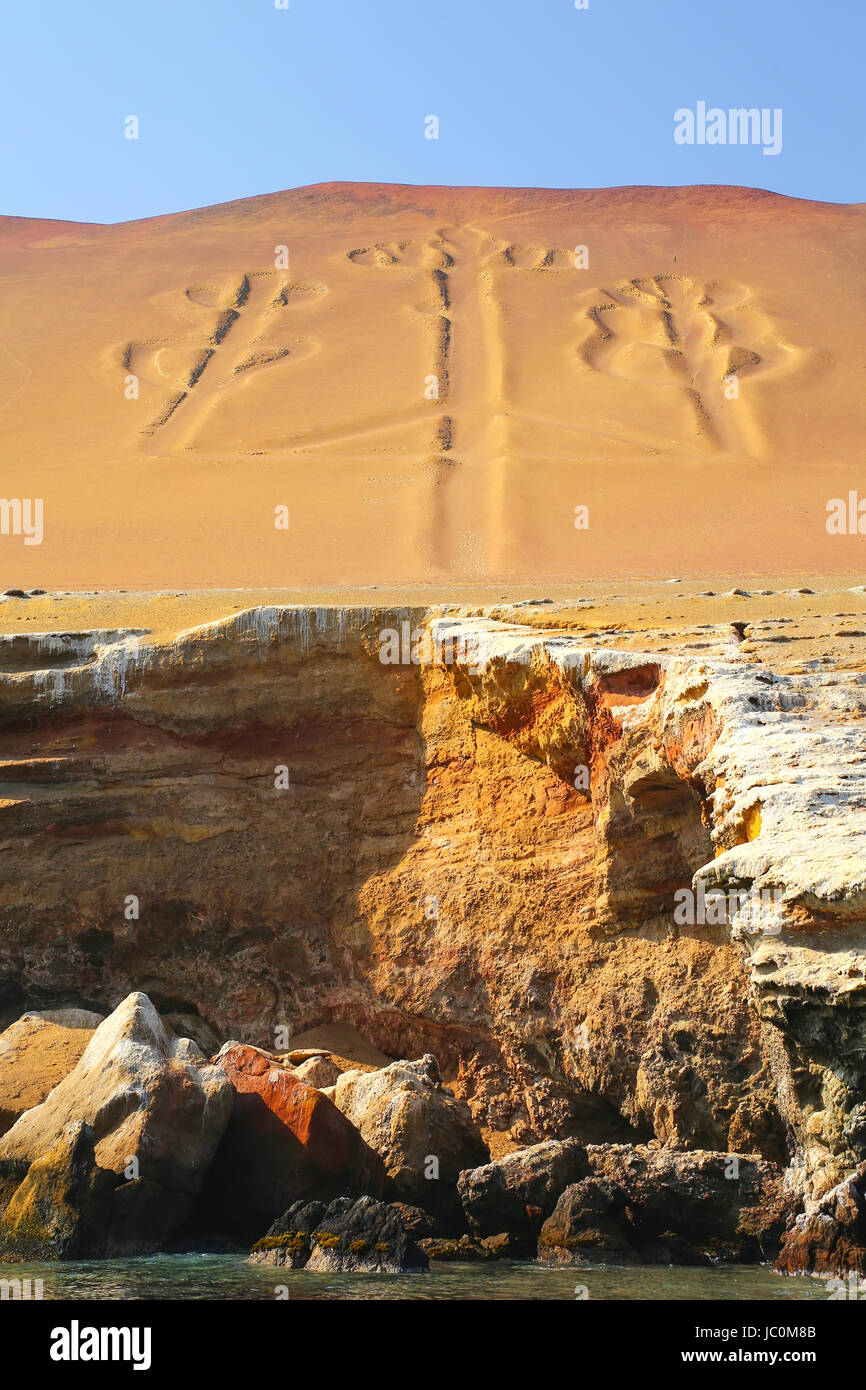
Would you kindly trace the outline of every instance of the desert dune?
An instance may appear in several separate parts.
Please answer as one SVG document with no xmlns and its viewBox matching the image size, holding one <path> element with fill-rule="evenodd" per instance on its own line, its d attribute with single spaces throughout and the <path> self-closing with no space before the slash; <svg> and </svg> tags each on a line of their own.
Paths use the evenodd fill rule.
<svg viewBox="0 0 866 1390">
<path fill-rule="evenodd" d="M 43 500 L 42 544 L 1 536 L 4 582 L 47 589 L 441 584 L 494 581 L 578 583 L 618 575 L 644 578 L 856 573 L 864 537 L 827 534 L 827 505 L 863 482 L 866 210 L 729 187 L 643 188 L 583 191 L 467 189 L 330 184 L 115 226 L 0 218 L 0 491 L 5 498 Z"/>
</svg>

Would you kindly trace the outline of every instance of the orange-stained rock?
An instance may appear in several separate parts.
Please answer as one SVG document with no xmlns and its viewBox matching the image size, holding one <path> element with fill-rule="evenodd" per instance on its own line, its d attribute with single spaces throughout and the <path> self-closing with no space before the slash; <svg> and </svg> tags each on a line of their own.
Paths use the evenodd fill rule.
<svg viewBox="0 0 866 1390">
<path fill-rule="evenodd" d="M 776 1263 L 776 1269 L 788 1274 L 808 1274 L 845 1279 L 853 1274 L 862 1278 L 866 1273 L 866 1164 L 861 1164 L 857 1169 L 807 1210 L 799 1214 L 788 1230 Z"/>
<path fill-rule="evenodd" d="M 228 1042 L 212 1060 L 225 1071 L 235 1091 L 232 1114 L 204 1187 L 199 1217 L 201 1228 L 247 1241 L 262 1235 L 272 1222 L 297 1200 L 330 1200 L 336 1196 L 381 1195 L 385 1175 L 379 1156 L 364 1142 L 359 1132 L 321 1092 L 303 1082 L 267 1052 L 251 1046 Z"/>
</svg>

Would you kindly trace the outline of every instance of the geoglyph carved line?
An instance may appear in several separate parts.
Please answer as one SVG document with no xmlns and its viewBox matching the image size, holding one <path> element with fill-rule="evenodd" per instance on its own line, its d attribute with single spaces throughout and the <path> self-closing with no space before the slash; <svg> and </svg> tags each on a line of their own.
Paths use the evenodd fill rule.
<svg viewBox="0 0 866 1390">
<path fill-rule="evenodd" d="M 774 321 L 755 304 L 749 288 L 723 282 L 700 283 L 680 273 L 637 276 L 610 289 L 603 287 L 584 292 L 577 313 L 583 329 L 575 357 L 579 366 L 625 382 L 660 388 L 680 402 L 680 417 L 672 417 L 670 445 L 758 457 L 767 446 L 752 401 L 745 400 L 739 387 L 801 366 L 805 353 L 785 341 Z M 495 240 L 484 228 L 468 225 L 438 228 L 434 239 L 385 242 L 348 249 L 346 259 L 357 269 L 421 275 L 426 288 L 422 302 L 413 305 L 422 318 L 436 394 L 433 409 L 415 408 L 380 418 L 381 428 L 419 425 L 440 411 L 431 431 L 431 466 L 454 465 L 457 450 L 482 457 L 487 446 L 508 447 L 509 422 L 539 416 L 512 403 L 503 337 L 500 277 L 523 273 L 543 275 L 575 270 L 573 249 Z M 291 365 L 321 348 L 315 338 L 275 343 L 273 335 L 279 313 L 314 303 L 328 288 L 316 282 L 292 282 L 284 272 L 256 271 L 192 285 L 183 292 L 190 304 L 216 318 L 198 341 L 149 340 L 129 342 L 122 350 L 123 368 L 166 393 L 162 404 L 144 429 L 152 452 L 166 455 L 192 448 L 213 411 L 232 389 L 266 366 Z M 334 429 L 316 429 L 272 440 L 268 448 L 297 449 L 347 443 L 367 437 L 378 421 L 376 416 Z M 481 363 L 482 399 L 464 399 L 453 371 L 455 340 Z M 552 418 L 547 428 L 593 431 L 589 422 Z"/>
<path fill-rule="evenodd" d="M 245 380 L 256 370 L 290 358 L 295 362 L 317 350 L 317 339 L 297 339 L 293 345 L 268 343 L 275 314 L 314 300 L 328 291 L 326 286 L 310 283 L 294 284 L 285 272 L 256 271 L 223 281 L 189 286 L 183 294 L 198 309 L 217 316 L 204 343 L 169 340 L 132 341 L 123 347 L 121 357 L 125 371 L 133 373 L 141 380 L 168 393 L 161 407 L 141 432 L 152 440 L 150 452 L 164 455 L 194 446 L 196 437 L 227 391 L 238 379 Z"/>
<path fill-rule="evenodd" d="M 770 318 L 753 303 L 749 288 L 714 282 L 701 285 L 685 276 L 665 274 L 634 279 L 611 290 L 594 291 L 582 317 L 591 325 L 577 352 L 585 367 L 630 382 L 677 388 L 689 406 L 699 441 L 730 453 L 762 453 L 764 441 L 751 408 L 739 391 L 740 380 L 771 375 L 794 368 L 803 354 L 784 341 Z M 726 396 L 726 388 L 736 389 L 736 397 Z"/>
</svg>

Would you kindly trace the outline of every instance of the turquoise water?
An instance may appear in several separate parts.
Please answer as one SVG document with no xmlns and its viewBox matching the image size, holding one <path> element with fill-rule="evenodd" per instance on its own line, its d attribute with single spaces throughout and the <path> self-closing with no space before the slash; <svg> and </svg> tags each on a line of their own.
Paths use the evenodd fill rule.
<svg viewBox="0 0 866 1390">
<path fill-rule="evenodd" d="M 184 1255 L 62 1264 L 31 1264 L 0 1267 L 0 1278 L 42 1278 L 44 1300 L 275 1300 L 278 1287 L 288 1288 L 288 1299 L 307 1301 L 346 1300 L 574 1300 L 585 1286 L 587 1296 L 594 1301 L 699 1300 L 715 1301 L 828 1299 L 827 1285 L 818 1279 L 779 1276 L 766 1267 L 723 1266 L 710 1269 L 671 1267 L 566 1269 L 527 1262 L 501 1262 L 485 1265 L 441 1264 L 426 1275 L 326 1275 L 248 1265 L 243 1255 Z"/>
</svg>

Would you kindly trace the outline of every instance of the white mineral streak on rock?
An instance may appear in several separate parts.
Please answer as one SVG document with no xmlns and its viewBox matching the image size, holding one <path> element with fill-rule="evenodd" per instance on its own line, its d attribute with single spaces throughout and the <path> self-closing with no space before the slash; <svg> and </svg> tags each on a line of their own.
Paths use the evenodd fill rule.
<svg viewBox="0 0 866 1390">
<path fill-rule="evenodd" d="M 68 632 L 54 631 L 40 633 L 0 634 L 0 661 L 14 661 L 18 653 L 26 656 L 30 653 L 68 660 L 94 657 L 98 647 L 120 642 L 130 637 L 147 635 L 148 629 L 111 629 Z"/>
<path fill-rule="evenodd" d="M 821 676 L 777 677 L 771 685 L 758 686 L 754 672 L 741 669 L 712 675 L 708 696 L 720 718 L 721 731 L 704 767 L 697 769 L 724 779 L 724 793 L 715 793 L 714 814 L 717 835 L 742 822 L 752 807 L 760 807 L 760 832 L 756 838 L 727 850 L 701 873 L 708 879 L 754 882 L 756 887 L 784 886 L 786 902 L 801 899 L 813 909 L 832 905 L 834 912 L 862 915 L 866 907 L 866 734 L 863 723 L 864 683 L 859 673 L 834 678 L 845 682 L 847 698 L 840 703 L 838 686 L 826 700 Z"/>
<path fill-rule="evenodd" d="M 548 659 L 584 689 L 597 677 L 647 665 L 657 666 L 665 678 L 645 700 L 616 708 L 616 716 L 623 729 L 638 730 L 643 722 L 663 729 L 690 711 L 712 708 L 719 732 L 696 773 L 713 791 L 712 838 L 718 844 L 729 842 L 755 812 L 761 813 L 757 837 L 723 850 L 695 874 L 694 887 L 741 887 L 751 895 L 742 912 L 733 915 L 734 933 L 779 935 L 780 914 L 798 902 L 811 911 L 831 910 L 834 916 L 866 917 L 866 674 L 858 672 L 779 676 L 751 664 L 696 661 L 657 653 L 587 647 L 580 640 L 489 620 L 449 618 L 430 622 L 437 640 L 455 638 L 471 651 L 473 636 L 480 636 L 486 665 Z"/>
<path fill-rule="evenodd" d="M 527 664 L 531 661 L 533 652 L 543 650 L 539 636 L 528 632 L 526 628 L 480 617 L 469 620 L 449 614 L 441 617 L 432 617 L 429 624 L 434 650 L 442 653 L 446 662 L 452 652 L 456 652 L 455 664 L 468 665 L 471 670 L 483 670 L 496 662 Z"/>
<path fill-rule="evenodd" d="M 125 693 L 127 672 L 135 667 L 138 646 L 147 629 L 128 630 L 96 630 L 85 632 L 35 633 L 17 636 L 0 635 L 0 665 L 12 666 L 12 670 L 0 671 L 0 685 L 30 691 L 37 702 L 55 706 L 71 696 L 89 696 L 91 704 L 96 694 L 112 701 Z M 29 669 L 35 656 L 45 660 L 45 665 L 36 669 Z M 15 665 L 25 664 L 25 670 L 14 670 Z"/>
<path fill-rule="evenodd" d="M 264 655 L 277 644 L 296 645 L 301 657 L 307 657 L 315 643 L 345 651 L 350 641 L 359 642 L 364 628 L 376 616 L 380 623 L 395 625 L 417 618 L 419 610 L 403 607 L 376 610 L 368 606 L 349 607 L 258 606 L 182 631 L 170 643 L 142 642 L 150 632 L 145 629 L 15 635 L 0 635 L 0 683 L 52 708 L 70 698 L 92 706 L 118 703 L 129 693 L 134 677 L 147 669 L 197 664 L 204 650 L 212 651 L 219 642 L 252 648 Z M 34 652 L 46 657 L 44 667 L 31 669 Z M 26 663 L 27 670 L 15 670 L 14 666 Z"/>
<path fill-rule="evenodd" d="M 67 693 L 67 675 L 71 676 L 73 672 L 61 667 L 33 672 L 30 677 L 37 699 L 50 705 L 61 704 Z M 4 682 L 22 678 L 3 676 Z"/>
<path fill-rule="evenodd" d="M 244 610 L 183 631 L 171 643 L 172 650 L 177 653 L 199 641 L 238 640 L 245 641 L 252 638 L 254 644 L 266 647 L 279 636 L 287 637 L 301 632 L 302 638 L 309 630 L 309 611 L 272 606 L 262 606 Z M 294 615 L 296 626 L 294 634 L 291 627 L 292 617 L 287 615 Z"/>
<path fill-rule="evenodd" d="M 177 652 L 191 641 L 212 640 L 242 641 L 266 649 L 276 641 L 297 642 L 302 656 L 309 654 L 313 639 L 336 639 L 336 646 L 342 650 L 350 636 L 356 636 L 374 612 L 370 607 L 345 607 L 279 605 L 252 608 L 181 632 L 171 646 Z M 393 610 L 395 617 L 408 614 L 410 609 Z"/>
<path fill-rule="evenodd" d="M 97 703 L 107 702 L 113 704 L 122 700 L 127 692 L 129 679 L 140 667 L 144 657 L 140 645 L 141 638 L 133 637 L 117 643 L 98 649 L 96 661 L 89 672 Z"/>
</svg>

